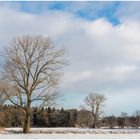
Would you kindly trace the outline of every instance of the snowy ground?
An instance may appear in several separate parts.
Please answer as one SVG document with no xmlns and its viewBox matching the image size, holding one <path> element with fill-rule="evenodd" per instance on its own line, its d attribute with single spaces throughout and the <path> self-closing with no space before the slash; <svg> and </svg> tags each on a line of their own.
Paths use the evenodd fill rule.
<svg viewBox="0 0 140 140">
<path fill-rule="evenodd" d="M 5 128 L 4 130 L 0 132 L 0 139 L 22 139 L 26 138 L 31 139 L 68 139 L 140 139 L 140 129 L 91 129 L 73 128 L 32 128 L 31 130 L 31 134 L 22 134 L 22 129 L 20 128 Z"/>
<path fill-rule="evenodd" d="M 0 134 L 0 139 L 140 139 L 140 134 L 26 134 L 28 135 L 22 134 Z"/>
</svg>

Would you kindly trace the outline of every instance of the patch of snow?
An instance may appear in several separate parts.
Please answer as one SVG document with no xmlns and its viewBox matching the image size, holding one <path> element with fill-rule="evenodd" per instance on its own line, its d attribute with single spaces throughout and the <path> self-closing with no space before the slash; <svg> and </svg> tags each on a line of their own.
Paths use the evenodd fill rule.
<svg viewBox="0 0 140 140">
<path fill-rule="evenodd" d="M 53 138 L 62 139 L 140 139 L 140 129 L 98 129 L 80 128 L 31 128 L 31 134 L 23 134 L 22 132 L 22 128 L 4 128 L 4 133 L 3 131 L 0 135 L 0 138 L 5 139 L 5 138 L 19 139 L 26 139 L 24 138 L 31 139 L 55 139 Z"/>
<path fill-rule="evenodd" d="M 7 135 L 3 134 L 0 134 L 0 139 L 57 139 L 55 138 L 60 139 L 140 139 L 140 134 L 135 135 L 137 134 L 5 134 Z"/>
<path fill-rule="evenodd" d="M 44 133 L 45 134 L 70 134 L 68 133 L 73 134 L 140 134 L 140 129 L 102 129 L 104 128 L 100 129 L 96 129 L 82 128 L 64 128 L 58 127 L 60 128 L 31 128 L 31 133 L 36 134 Z M 4 132 L 7 133 L 22 133 L 22 128 L 4 128 Z"/>
</svg>

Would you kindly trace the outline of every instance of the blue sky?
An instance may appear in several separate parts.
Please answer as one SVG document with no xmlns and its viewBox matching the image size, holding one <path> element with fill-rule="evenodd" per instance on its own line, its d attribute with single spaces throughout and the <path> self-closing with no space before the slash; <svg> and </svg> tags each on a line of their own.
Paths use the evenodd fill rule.
<svg viewBox="0 0 140 140">
<path fill-rule="evenodd" d="M 61 80 L 60 89 L 62 97 L 59 101 L 59 107 L 70 108 L 80 108 L 81 105 L 84 105 L 83 99 L 92 91 L 101 92 L 99 93 L 105 94 L 108 99 L 104 109 L 106 115 L 120 115 L 122 111 L 127 112 L 132 115 L 135 110 L 140 108 L 139 98 L 140 100 L 140 77 L 139 73 L 140 69 L 140 17 L 139 2 L 118 2 L 120 1 L 112 2 L 60 2 L 59 1 L 53 2 L 27 2 L 0 2 L 0 39 L 2 47 L 8 46 L 11 39 L 16 36 L 20 36 L 29 34 L 33 35 L 40 34 L 51 38 L 56 46 L 63 46 L 68 50 L 67 57 L 71 64 L 64 68 L 64 74 Z"/>
<path fill-rule="evenodd" d="M 90 3 L 82 2 L 82 4 L 83 8 L 77 9 L 78 10 L 73 10 L 72 7 L 73 6 L 75 2 L 68 2 L 70 3 L 65 2 L 61 3 L 63 2 L 52 2 L 54 3 L 49 3 L 48 8 L 52 10 L 57 10 L 68 11 L 73 12 L 76 16 L 84 18 L 88 20 L 94 20 L 98 18 L 104 17 L 108 19 L 111 23 L 115 25 L 118 24 L 119 24 L 119 20 L 117 16 L 114 15 L 116 10 L 118 7 L 120 2 L 107 2 L 109 3 L 105 6 L 101 8 L 103 9 L 95 9 L 96 4 L 98 6 L 103 3 L 107 3 L 105 2 L 88 2 Z M 91 14 L 94 10 L 96 13 L 97 14 Z M 77 2 L 77 4 L 75 5 L 81 4 L 81 2 Z"/>
<path fill-rule="evenodd" d="M 95 20 L 95 19 L 103 17 L 108 19 L 113 25 L 116 25 L 120 23 L 120 22 L 119 18 L 115 14 L 116 11 L 119 7 L 120 3 L 119 1 L 113 2 L 65 2 L 67 1 L 63 2 L 56 1 L 54 2 L 29 2 L 23 1 L 21 2 L 20 3 L 20 10 L 26 12 L 37 14 L 40 14 L 44 12 L 49 9 L 50 10 L 56 10 L 68 12 L 72 12 L 75 16 L 79 17 L 84 18 L 87 20 Z M 77 6 L 82 5 L 77 9 L 76 9 L 76 4 Z M 98 8 L 98 7 L 103 4 L 102 8 Z M 94 14 L 91 13 L 93 12 Z M 97 5 L 97 9 L 96 7 Z M 75 8 L 73 8 L 74 6 Z"/>
</svg>

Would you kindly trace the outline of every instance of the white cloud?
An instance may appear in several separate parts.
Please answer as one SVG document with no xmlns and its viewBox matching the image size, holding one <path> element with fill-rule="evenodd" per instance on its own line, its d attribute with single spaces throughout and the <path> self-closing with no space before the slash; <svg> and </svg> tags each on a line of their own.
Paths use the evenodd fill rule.
<svg viewBox="0 0 140 140">
<path fill-rule="evenodd" d="M 116 66 L 109 68 L 111 67 L 106 67 L 105 70 L 106 73 L 110 74 L 110 77 L 107 79 L 110 79 L 112 81 L 120 81 L 121 82 L 126 81 L 131 79 L 133 75 L 131 75 L 131 74 L 136 72 L 138 69 L 139 68 L 135 65 L 119 65 L 121 66 Z"/>
<path fill-rule="evenodd" d="M 92 71 L 86 70 L 84 71 L 80 71 L 76 73 L 72 72 L 68 72 L 66 76 L 65 77 L 64 84 L 66 81 L 67 86 L 69 86 L 69 84 L 74 83 L 85 80 L 89 79 L 92 75 Z"/>
<path fill-rule="evenodd" d="M 92 35 L 102 36 L 100 35 L 105 35 L 111 32 L 109 31 L 112 31 L 112 27 L 113 28 L 111 23 L 110 23 L 103 18 L 101 18 L 99 19 L 89 23 L 87 26 L 87 30 L 89 34 L 89 35 L 93 36 Z"/>
<path fill-rule="evenodd" d="M 118 66 L 114 67 L 113 71 L 111 71 L 115 74 L 126 73 L 133 71 L 137 69 L 137 67 L 133 65 L 128 66 L 126 65 L 121 65 L 123 66 Z"/>
</svg>

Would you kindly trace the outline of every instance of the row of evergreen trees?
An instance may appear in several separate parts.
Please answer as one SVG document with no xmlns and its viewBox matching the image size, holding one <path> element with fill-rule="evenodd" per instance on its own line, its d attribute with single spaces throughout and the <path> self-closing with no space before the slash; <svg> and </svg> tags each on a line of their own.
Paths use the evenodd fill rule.
<svg viewBox="0 0 140 140">
<path fill-rule="evenodd" d="M 63 108 L 59 110 L 58 108 L 57 111 L 54 107 L 52 108 L 49 107 L 44 109 L 45 108 L 32 107 L 31 110 L 31 122 L 30 122 L 32 127 L 73 127 L 75 126 L 76 116 L 76 110 L 74 109 L 68 110 L 64 110 Z M 24 121 L 22 120 L 24 119 L 23 116 L 22 111 L 16 108 L 15 106 L 11 105 L 5 105 L 0 111 L 0 126 L 3 127 L 20 127 L 22 126 Z"/>
<path fill-rule="evenodd" d="M 92 113 L 86 110 L 81 110 L 79 111 L 75 109 L 64 110 L 63 108 L 61 109 L 50 108 L 50 107 L 43 109 L 45 108 L 32 107 L 31 112 L 31 127 L 87 127 L 91 128 L 92 126 L 93 120 Z M 118 117 L 112 116 L 107 116 L 100 119 L 98 123 L 98 127 L 105 127 L 114 128 L 118 126 L 122 128 L 129 127 L 134 127 L 138 128 L 140 125 L 140 116 L 132 116 L 122 115 Z M 5 105 L 0 111 L 0 126 L 3 127 L 22 127 L 23 125 L 23 116 L 22 111 L 18 109 L 14 106 L 10 105 Z"/>
</svg>

